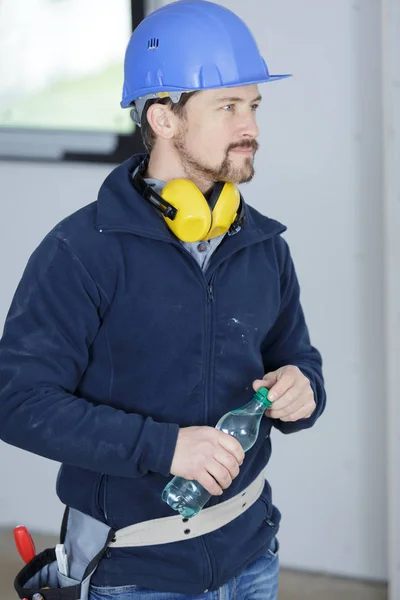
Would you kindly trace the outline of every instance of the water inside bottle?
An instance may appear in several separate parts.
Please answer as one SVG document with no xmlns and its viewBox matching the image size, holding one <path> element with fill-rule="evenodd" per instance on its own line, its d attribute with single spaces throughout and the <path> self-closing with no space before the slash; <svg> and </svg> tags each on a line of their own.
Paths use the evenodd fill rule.
<svg viewBox="0 0 400 600">
<path fill-rule="evenodd" d="M 162 499 L 170 505 L 175 510 L 181 514 L 185 518 L 191 518 L 199 512 L 211 496 L 207 490 L 197 482 L 192 480 L 187 480 L 180 477 L 174 477 L 168 485 L 164 489 L 162 495 Z"/>
</svg>

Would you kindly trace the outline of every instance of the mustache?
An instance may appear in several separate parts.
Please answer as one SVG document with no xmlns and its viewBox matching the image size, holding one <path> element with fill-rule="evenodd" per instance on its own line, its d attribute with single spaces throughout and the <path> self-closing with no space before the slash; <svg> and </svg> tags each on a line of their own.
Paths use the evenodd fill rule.
<svg viewBox="0 0 400 600">
<path fill-rule="evenodd" d="M 254 153 L 258 151 L 259 147 L 259 143 L 255 140 L 247 140 L 249 141 L 244 141 L 240 143 L 234 143 L 229 146 L 227 150 L 228 153 L 229 151 L 237 148 L 252 149 Z"/>
</svg>

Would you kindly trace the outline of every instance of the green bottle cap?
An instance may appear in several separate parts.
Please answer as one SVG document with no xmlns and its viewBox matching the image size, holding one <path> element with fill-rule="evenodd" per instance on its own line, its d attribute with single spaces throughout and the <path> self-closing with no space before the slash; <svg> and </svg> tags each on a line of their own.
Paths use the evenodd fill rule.
<svg viewBox="0 0 400 600">
<path fill-rule="evenodd" d="M 269 391 L 266 387 L 262 387 L 255 393 L 255 397 L 264 404 L 265 407 L 268 408 L 272 405 L 272 402 L 268 400 L 268 397 Z"/>
</svg>

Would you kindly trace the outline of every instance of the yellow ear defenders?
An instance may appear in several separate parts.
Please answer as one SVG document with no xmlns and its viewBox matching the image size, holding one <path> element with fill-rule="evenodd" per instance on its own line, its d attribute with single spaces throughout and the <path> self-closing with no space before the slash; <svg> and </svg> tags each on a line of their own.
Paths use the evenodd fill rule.
<svg viewBox="0 0 400 600">
<path fill-rule="evenodd" d="M 194 242 L 211 239 L 227 232 L 233 232 L 244 223 L 244 209 L 239 190 L 233 183 L 216 183 L 208 200 L 194 183 L 187 179 L 174 179 L 167 183 L 159 196 L 143 179 L 143 166 L 136 173 L 133 179 L 134 185 L 138 192 L 156 208 L 161 213 L 170 229 L 183 242 Z"/>
</svg>

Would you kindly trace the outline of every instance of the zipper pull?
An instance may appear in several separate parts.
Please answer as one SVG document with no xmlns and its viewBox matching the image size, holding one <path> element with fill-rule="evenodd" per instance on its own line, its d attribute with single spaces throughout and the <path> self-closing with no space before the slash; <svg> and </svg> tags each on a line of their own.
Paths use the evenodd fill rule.
<svg viewBox="0 0 400 600">
<path fill-rule="evenodd" d="M 214 302 L 213 289 L 211 285 L 207 287 L 208 291 L 208 299 L 210 303 L 212 303 Z"/>
</svg>

